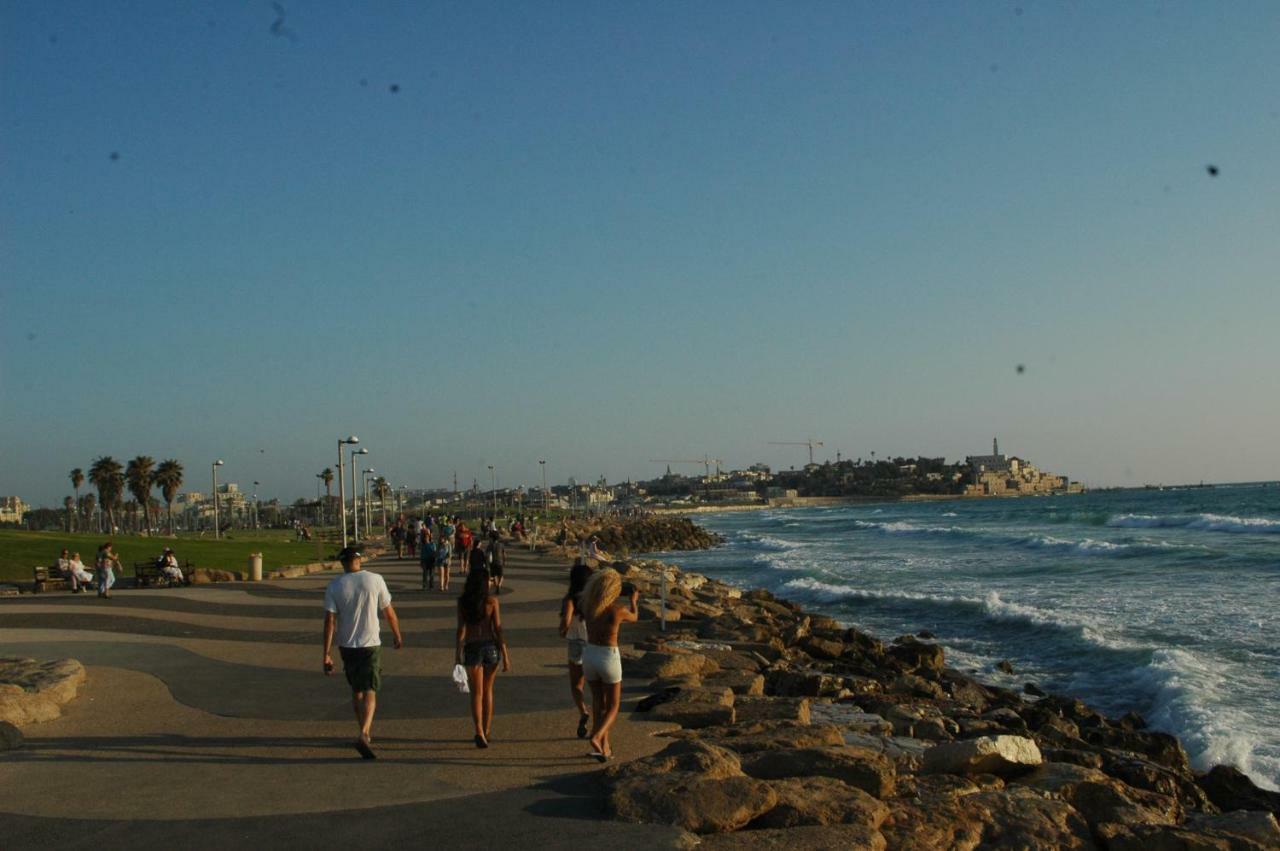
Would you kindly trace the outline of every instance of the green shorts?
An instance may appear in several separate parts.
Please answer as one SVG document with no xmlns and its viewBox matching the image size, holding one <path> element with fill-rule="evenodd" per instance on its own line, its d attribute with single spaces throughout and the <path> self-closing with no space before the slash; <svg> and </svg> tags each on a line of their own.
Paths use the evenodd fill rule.
<svg viewBox="0 0 1280 851">
<path fill-rule="evenodd" d="M 381 680 L 381 670 L 380 666 L 381 646 L 355 648 L 339 647 L 346 678 L 354 693 L 371 691 L 376 692 L 380 690 Z"/>
</svg>

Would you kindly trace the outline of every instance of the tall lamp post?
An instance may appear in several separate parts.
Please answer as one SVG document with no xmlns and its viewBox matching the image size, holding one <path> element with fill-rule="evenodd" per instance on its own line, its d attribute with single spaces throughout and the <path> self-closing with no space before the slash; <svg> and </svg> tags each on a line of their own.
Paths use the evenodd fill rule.
<svg viewBox="0 0 1280 851">
<path fill-rule="evenodd" d="M 317 525 L 321 527 L 324 525 L 324 508 L 321 499 L 321 495 L 320 491 L 323 478 L 323 473 L 316 473 L 317 483 L 317 498 L 316 502 L 318 507 L 317 515 Z"/>
<path fill-rule="evenodd" d="M 491 489 L 493 508 L 493 516 L 496 523 L 497 511 L 496 471 L 495 466 L 491 464 L 487 467 L 491 473 Z"/>
<path fill-rule="evenodd" d="M 253 516 L 253 525 L 255 530 L 259 528 L 259 511 L 257 490 L 260 482 L 255 480 L 253 483 L 254 491 L 252 496 L 253 502 L 252 510 Z"/>
<path fill-rule="evenodd" d="M 345 494 L 343 459 L 343 446 L 347 444 L 359 444 L 358 436 L 352 435 L 347 438 L 338 440 L 338 465 L 341 527 L 342 531 L 342 542 L 344 550 L 348 545 Z"/>
<path fill-rule="evenodd" d="M 356 474 L 357 469 L 355 459 L 355 455 L 365 455 L 369 454 L 369 450 L 362 446 L 359 450 L 351 450 L 350 467 L 352 471 L 352 486 L 353 542 L 359 542 L 360 538 L 359 533 L 359 494 L 357 489 Z"/>
<path fill-rule="evenodd" d="M 543 459 L 539 459 L 538 462 L 541 468 L 542 480 L 542 506 L 544 516 L 547 512 L 548 508 L 548 495 L 546 481 L 546 461 Z"/>
<path fill-rule="evenodd" d="M 372 474 L 376 472 L 372 467 L 362 471 L 361 479 L 364 502 L 364 517 L 366 524 L 366 533 L 372 528 L 371 516 L 369 482 L 368 475 Z"/>
<path fill-rule="evenodd" d="M 220 538 L 219 513 L 219 503 L 216 473 L 218 467 L 224 464 L 223 460 L 219 459 L 211 463 L 212 482 L 214 502 L 214 523 L 215 539 Z"/>
</svg>

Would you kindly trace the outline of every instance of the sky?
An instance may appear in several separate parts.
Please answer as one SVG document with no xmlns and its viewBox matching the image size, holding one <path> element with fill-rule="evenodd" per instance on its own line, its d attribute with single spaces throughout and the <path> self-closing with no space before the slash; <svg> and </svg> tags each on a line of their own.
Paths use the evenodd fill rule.
<svg viewBox="0 0 1280 851">
<path fill-rule="evenodd" d="M 1280 5 L 1273 3 L 687 3 L 285 2 L 282 21 L 270 2 L 0 2 L 0 493 L 54 506 L 71 490 L 66 474 L 102 455 L 180 459 L 189 489 L 208 490 L 209 463 L 224 459 L 218 478 L 285 500 L 315 495 L 316 472 L 336 466 L 337 438 L 355 433 L 371 453 L 362 460 L 397 486 L 484 485 L 537 484 L 543 458 L 549 482 L 651 478 L 666 467 L 652 459 L 718 457 L 729 467 L 803 465 L 808 450 L 768 442 L 822 440 L 817 458 L 984 454 L 997 434 L 1003 450 L 1092 485 L 1280 479 L 1280 62 Z"/>
</svg>

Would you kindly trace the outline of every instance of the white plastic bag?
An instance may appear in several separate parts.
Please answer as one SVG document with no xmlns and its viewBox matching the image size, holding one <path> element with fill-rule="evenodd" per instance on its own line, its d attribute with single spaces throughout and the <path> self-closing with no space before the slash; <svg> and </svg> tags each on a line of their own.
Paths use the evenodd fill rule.
<svg viewBox="0 0 1280 851">
<path fill-rule="evenodd" d="M 460 693 L 470 693 L 466 669 L 460 664 L 456 664 L 453 670 L 453 680 L 455 685 Z"/>
</svg>

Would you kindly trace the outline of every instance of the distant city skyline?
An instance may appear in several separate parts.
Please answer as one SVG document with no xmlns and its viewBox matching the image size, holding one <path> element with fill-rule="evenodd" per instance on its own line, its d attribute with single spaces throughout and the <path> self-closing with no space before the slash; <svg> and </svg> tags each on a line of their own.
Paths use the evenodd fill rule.
<svg viewBox="0 0 1280 851">
<path fill-rule="evenodd" d="M 1280 479 L 1279 243 L 1273 234 L 1280 217 L 1280 6 L 1271 3 L 827 5 L 567 3 L 379 8 L 333 2 L 288 7 L 283 29 L 270 3 L 0 4 L 0 494 L 51 507 L 72 491 L 66 473 L 102 455 L 180 459 L 189 490 L 209 491 L 209 463 L 222 457 L 219 481 L 258 482 L 264 499 L 315 496 L 315 473 L 337 464 L 335 440 L 354 431 L 371 451 L 366 463 L 397 485 L 429 488 L 469 482 L 538 485 L 543 457 L 549 482 L 642 479 L 662 472 L 648 459 L 719 457 L 729 466 L 802 467 L 807 450 L 769 442 L 823 440 L 818 458 L 982 454 L 997 434 L 1003 450 L 1092 486 Z"/>
</svg>

